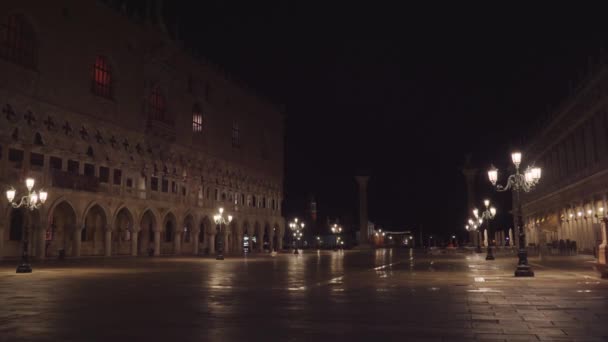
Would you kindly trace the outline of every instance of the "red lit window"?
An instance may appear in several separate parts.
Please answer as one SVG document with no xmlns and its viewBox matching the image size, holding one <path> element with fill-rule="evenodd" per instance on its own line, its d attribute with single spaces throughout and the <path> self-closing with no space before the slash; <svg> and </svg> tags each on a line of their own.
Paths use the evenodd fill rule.
<svg viewBox="0 0 608 342">
<path fill-rule="evenodd" d="M 155 87 L 152 92 L 150 98 L 150 115 L 153 120 L 157 120 L 169 123 L 166 115 L 166 100 L 160 88 L 159 87 Z"/>
<path fill-rule="evenodd" d="M 34 31 L 23 15 L 12 15 L 5 18 L 0 27 L 0 57 L 33 69 L 36 65 L 36 41 Z"/>
<path fill-rule="evenodd" d="M 202 133 L 203 127 L 203 116 L 202 111 L 199 105 L 195 104 L 193 108 L 192 128 L 194 133 Z"/>
<path fill-rule="evenodd" d="M 108 98 L 111 98 L 112 94 L 112 86 L 111 69 L 109 64 L 106 58 L 102 56 L 97 56 L 92 71 L 92 91 L 94 94 Z"/>
</svg>

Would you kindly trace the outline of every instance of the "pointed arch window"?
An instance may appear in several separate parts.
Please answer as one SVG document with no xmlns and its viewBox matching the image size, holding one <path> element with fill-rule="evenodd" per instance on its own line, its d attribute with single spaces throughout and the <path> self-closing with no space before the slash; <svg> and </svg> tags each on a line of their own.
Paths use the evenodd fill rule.
<svg viewBox="0 0 608 342">
<path fill-rule="evenodd" d="M 91 91 L 96 95 L 108 98 L 112 98 L 112 71 L 109 63 L 107 59 L 103 56 L 97 56 L 93 65 L 91 77 Z"/>
<path fill-rule="evenodd" d="M 36 67 L 37 59 L 37 48 L 36 39 L 33 28 L 23 15 L 19 14 L 14 14 L 4 18 L 0 26 L 0 57 L 15 63 L 32 69 Z"/>
<path fill-rule="evenodd" d="M 236 148 L 240 147 L 240 131 L 238 122 L 234 121 L 232 127 L 232 145 L 235 149 Z"/>
<path fill-rule="evenodd" d="M 194 133 L 198 133 L 198 134 L 202 133 L 203 129 L 203 113 L 201 108 L 199 104 L 195 104 L 193 107 L 192 114 L 192 128 Z"/>
<path fill-rule="evenodd" d="M 158 86 L 152 89 L 149 100 L 150 119 L 155 120 L 161 121 L 165 123 L 172 124 L 171 120 L 168 119 L 167 114 L 167 102 L 165 97 L 161 89 Z"/>
</svg>

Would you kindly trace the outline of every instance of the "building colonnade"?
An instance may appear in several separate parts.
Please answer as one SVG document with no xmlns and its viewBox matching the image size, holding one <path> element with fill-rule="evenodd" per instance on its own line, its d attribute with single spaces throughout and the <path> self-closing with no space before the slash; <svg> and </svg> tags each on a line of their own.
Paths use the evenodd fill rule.
<svg viewBox="0 0 608 342">
<path fill-rule="evenodd" d="M 121 203 L 108 205 L 102 201 L 91 201 L 84 205 L 78 205 L 84 201 L 73 201 L 65 197 L 59 197 L 38 210 L 14 209 L 7 205 L 0 215 L 0 257 L 17 257 L 21 255 L 24 238 L 28 240 L 28 254 L 38 259 L 55 258 L 62 253 L 69 257 L 130 255 L 135 256 L 152 254 L 156 256 L 163 255 L 191 255 L 212 254 L 216 252 L 217 239 L 223 235 L 224 254 L 241 254 L 245 235 L 252 237 L 257 241 L 255 251 L 282 249 L 285 226 L 282 217 L 259 217 L 235 213 L 235 219 L 224 228 L 226 233 L 220 234 L 219 228 L 213 221 L 214 209 L 170 209 Z"/>
<path fill-rule="evenodd" d="M 526 226 L 528 243 L 541 244 L 550 243 L 556 240 L 564 240 L 576 241 L 577 251 L 585 253 L 595 253 L 604 239 L 602 236 L 602 229 L 605 229 L 604 219 L 608 213 L 607 198 L 607 194 L 595 196 L 583 200 L 570 202 L 568 205 L 552 210 L 546 210 L 541 214 L 537 214 L 531 215 L 526 218 Z"/>
</svg>

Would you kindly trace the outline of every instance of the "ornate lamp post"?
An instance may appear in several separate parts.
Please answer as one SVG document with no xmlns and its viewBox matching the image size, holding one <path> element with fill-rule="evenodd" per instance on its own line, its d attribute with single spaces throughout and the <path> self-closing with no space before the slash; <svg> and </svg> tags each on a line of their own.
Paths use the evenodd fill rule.
<svg viewBox="0 0 608 342">
<path fill-rule="evenodd" d="M 297 247 L 297 242 L 301 239 L 303 234 L 302 234 L 301 230 L 304 229 L 305 225 L 303 222 L 299 222 L 297 217 L 296 219 L 295 217 L 294 221 L 289 223 L 289 228 L 292 230 L 293 234 L 293 238 L 292 242 L 293 246 L 294 249 L 293 254 L 299 254 Z"/>
<path fill-rule="evenodd" d="M 514 152 L 511 156 L 516 169 L 516 172 L 508 177 L 507 184 L 504 186 L 497 184 L 498 174 L 498 169 L 492 166 L 488 173 L 489 181 L 495 186 L 497 191 L 502 192 L 509 190 L 513 190 L 517 217 L 517 225 L 519 233 L 519 248 L 518 255 L 519 259 L 517 268 L 515 272 L 515 276 L 534 276 L 534 273 L 528 263 L 526 246 L 525 231 L 523 223 L 522 210 L 520 195 L 522 191 L 527 192 L 531 191 L 541 178 L 541 169 L 537 167 L 532 167 L 528 166 L 523 175 L 520 171 L 520 167 L 522 156 L 521 152 Z"/>
<path fill-rule="evenodd" d="M 22 196 L 19 202 L 14 201 L 16 196 L 16 190 L 12 187 L 6 191 L 6 196 L 9 203 L 13 208 L 18 208 L 23 207 L 32 211 L 39 208 L 43 204 L 44 204 L 48 196 L 48 193 L 42 189 L 37 192 L 32 190 L 36 181 L 32 178 L 27 178 L 25 182 L 28 193 L 26 196 Z M 31 273 L 32 269 L 29 263 L 28 250 L 28 235 L 27 237 L 28 230 L 24 228 L 23 241 L 23 248 L 21 262 L 17 268 L 15 273 Z"/>
<path fill-rule="evenodd" d="M 342 231 L 342 227 L 337 225 L 338 224 L 333 224 L 331 228 L 331 232 L 336 236 L 336 244 L 334 250 L 335 251 L 337 251 L 341 241 L 339 240 L 341 239 L 339 235 Z M 343 240 L 342 243 L 343 245 Z"/>
<path fill-rule="evenodd" d="M 214 220 L 217 226 L 218 224 L 220 229 L 218 247 L 216 260 L 224 260 L 223 251 L 223 245 L 225 230 L 225 226 L 231 222 L 233 218 L 231 215 L 228 215 L 227 218 L 223 216 L 224 209 L 219 207 L 218 214 L 214 215 Z M 224 226 L 224 228 L 221 227 Z"/>
<path fill-rule="evenodd" d="M 484 202 L 485 210 L 479 216 L 479 212 L 476 208 L 473 210 L 474 216 L 478 219 L 485 220 L 487 223 L 486 229 L 487 229 L 489 239 L 488 241 L 486 260 L 496 260 L 493 254 L 492 245 L 492 235 L 490 229 L 490 220 L 494 219 L 496 214 L 496 210 L 494 207 L 490 207 L 490 201 L 486 199 Z"/>
<path fill-rule="evenodd" d="M 465 229 L 468 231 L 477 231 L 478 233 L 478 238 L 476 250 L 476 253 L 482 253 L 481 247 L 480 242 L 481 244 L 481 233 L 479 229 L 483 222 L 483 219 L 479 218 L 475 220 L 469 218 L 468 220 L 468 224 L 465 225 Z"/>
</svg>

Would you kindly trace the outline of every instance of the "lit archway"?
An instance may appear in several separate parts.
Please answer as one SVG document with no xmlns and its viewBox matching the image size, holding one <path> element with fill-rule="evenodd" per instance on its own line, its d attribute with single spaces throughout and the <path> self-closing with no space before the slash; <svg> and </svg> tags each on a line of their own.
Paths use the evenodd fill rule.
<svg viewBox="0 0 608 342">
<path fill-rule="evenodd" d="M 134 220 L 132 215 L 128 208 L 124 207 L 118 211 L 114 220 L 114 228 L 112 234 L 112 253 L 118 255 L 131 255 L 131 247 L 132 245 L 131 240 L 133 233 Z"/>
</svg>

